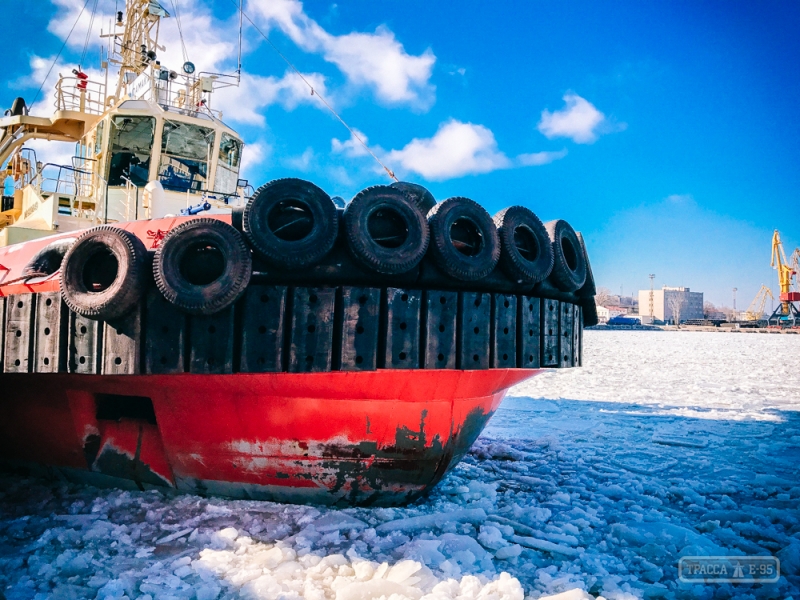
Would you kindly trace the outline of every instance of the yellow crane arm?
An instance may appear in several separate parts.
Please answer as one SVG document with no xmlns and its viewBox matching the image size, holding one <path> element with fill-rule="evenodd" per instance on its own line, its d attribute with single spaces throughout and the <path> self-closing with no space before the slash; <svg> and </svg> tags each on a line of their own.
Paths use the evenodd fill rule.
<svg viewBox="0 0 800 600">
<path fill-rule="evenodd" d="M 790 292 L 791 280 L 794 270 L 789 266 L 780 238 L 778 230 L 775 230 L 773 236 L 772 243 L 771 266 L 778 271 L 779 286 L 781 294 Z"/>
<path fill-rule="evenodd" d="M 761 288 L 753 300 L 745 313 L 745 320 L 752 321 L 756 321 L 763 318 L 765 304 L 768 297 L 774 300 L 774 297 L 771 291 L 767 286 L 762 284 Z"/>
</svg>

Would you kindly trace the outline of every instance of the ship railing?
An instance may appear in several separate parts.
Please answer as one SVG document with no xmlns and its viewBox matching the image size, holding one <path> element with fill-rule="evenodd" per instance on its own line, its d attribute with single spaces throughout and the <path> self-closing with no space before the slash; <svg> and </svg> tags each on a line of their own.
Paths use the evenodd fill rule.
<svg viewBox="0 0 800 600">
<path fill-rule="evenodd" d="M 106 84 L 76 76 L 74 77 L 60 77 L 55 87 L 55 102 L 56 110 L 76 111 L 96 115 L 102 114 L 106 108 Z"/>
<path fill-rule="evenodd" d="M 93 221 L 98 221 L 98 201 L 107 195 L 107 183 L 104 178 L 95 172 L 70 166 L 47 163 L 40 168 L 33 183 L 41 196 L 54 198 L 58 205 L 59 214 L 76 217 Z"/>
<path fill-rule="evenodd" d="M 129 221 L 139 219 L 139 201 L 141 188 L 128 177 L 122 174 L 121 178 L 125 183 L 125 193 L 122 202 L 121 211 L 123 218 L 120 220 Z M 142 215 L 149 219 L 149 215 Z"/>
<path fill-rule="evenodd" d="M 156 71 L 155 76 L 149 77 L 146 88 L 134 90 L 135 99 L 143 99 L 155 102 L 164 109 L 188 116 L 195 116 L 206 114 L 218 119 L 222 119 L 222 112 L 209 107 L 211 91 L 223 86 L 218 80 L 225 76 L 219 75 L 209 75 L 197 78 L 189 78 L 175 74 L 174 78 L 170 78 L 170 72 L 162 70 Z"/>
</svg>

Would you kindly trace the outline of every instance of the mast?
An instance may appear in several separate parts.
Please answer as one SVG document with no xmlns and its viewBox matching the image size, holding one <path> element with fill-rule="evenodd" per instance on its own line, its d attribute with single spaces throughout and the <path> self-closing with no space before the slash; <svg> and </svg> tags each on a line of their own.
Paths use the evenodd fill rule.
<svg viewBox="0 0 800 600">
<path fill-rule="evenodd" d="M 116 26 L 125 26 L 120 41 L 118 32 L 113 34 L 115 56 L 108 61 L 120 67 L 115 96 L 120 99 L 126 91 L 129 85 L 157 61 L 157 52 L 165 50 L 164 46 L 159 46 L 158 41 L 160 26 L 160 19 L 171 16 L 156 0 L 126 0 L 126 10 L 117 14 Z"/>
</svg>

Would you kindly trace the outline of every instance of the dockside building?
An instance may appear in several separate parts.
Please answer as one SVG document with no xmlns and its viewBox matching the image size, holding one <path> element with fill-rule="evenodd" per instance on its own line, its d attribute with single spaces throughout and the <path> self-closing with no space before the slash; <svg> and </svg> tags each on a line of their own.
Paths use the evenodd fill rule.
<svg viewBox="0 0 800 600">
<path fill-rule="evenodd" d="M 680 323 L 692 319 L 703 319 L 703 292 L 691 292 L 689 287 L 671 287 L 665 286 L 660 289 L 653 290 L 653 317 L 655 321 L 670 323 L 675 322 L 675 313 L 678 312 Z M 643 323 L 650 317 L 650 290 L 639 290 L 639 312 Z"/>
</svg>

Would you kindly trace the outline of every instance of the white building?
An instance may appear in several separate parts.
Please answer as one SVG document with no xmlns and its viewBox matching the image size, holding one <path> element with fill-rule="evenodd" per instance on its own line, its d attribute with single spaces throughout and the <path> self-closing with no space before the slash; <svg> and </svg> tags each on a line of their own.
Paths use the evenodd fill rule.
<svg viewBox="0 0 800 600">
<path fill-rule="evenodd" d="M 626 314 L 625 310 L 619 307 L 606 307 L 598 305 L 597 306 L 598 321 L 601 323 L 605 323 L 612 318 L 622 315 Z"/>
<path fill-rule="evenodd" d="M 665 286 L 658 290 L 652 290 L 653 308 L 653 316 L 656 321 L 669 322 L 674 322 L 677 311 L 681 322 L 691 319 L 703 319 L 703 292 L 691 292 L 689 287 L 671 287 Z M 639 290 L 639 312 L 642 317 L 642 322 L 649 320 L 650 312 L 650 290 Z"/>
</svg>

